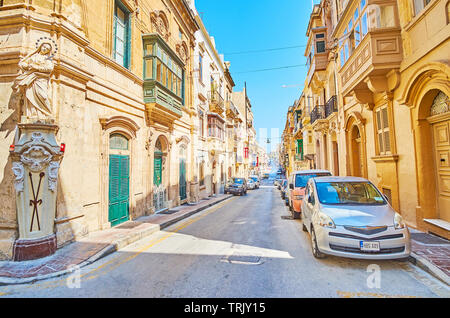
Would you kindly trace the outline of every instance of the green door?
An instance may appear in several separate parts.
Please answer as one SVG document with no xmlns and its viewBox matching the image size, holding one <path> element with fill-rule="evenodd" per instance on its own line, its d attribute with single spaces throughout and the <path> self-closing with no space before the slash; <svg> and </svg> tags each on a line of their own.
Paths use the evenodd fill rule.
<svg viewBox="0 0 450 318">
<path fill-rule="evenodd" d="M 154 164 L 154 185 L 158 186 L 161 185 L 162 181 L 162 157 L 157 156 L 157 158 L 155 155 Z"/>
<path fill-rule="evenodd" d="M 185 159 L 183 158 L 181 159 L 180 160 L 180 178 L 179 182 L 180 186 L 180 198 L 181 200 L 185 200 L 187 198 L 186 189 L 186 166 Z"/>
<path fill-rule="evenodd" d="M 109 170 L 109 222 L 111 222 L 111 226 L 115 226 L 129 220 L 129 156 L 114 155 L 110 155 Z"/>
</svg>

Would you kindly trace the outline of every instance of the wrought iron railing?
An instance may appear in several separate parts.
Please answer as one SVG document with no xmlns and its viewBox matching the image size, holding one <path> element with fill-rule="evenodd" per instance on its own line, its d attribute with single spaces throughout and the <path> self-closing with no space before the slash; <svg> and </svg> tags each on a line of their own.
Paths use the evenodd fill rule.
<svg viewBox="0 0 450 318">
<path fill-rule="evenodd" d="M 218 90 L 213 90 L 209 92 L 208 93 L 208 98 L 210 103 L 214 103 L 218 105 L 223 108 L 224 104 L 224 99 L 220 94 Z"/>
<path fill-rule="evenodd" d="M 312 124 L 317 120 L 326 118 L 325 117 L 325 106 L 323 105 L 317 105 L 312 111 L 310 116 L 311 118 L 311 124 Z"/>
<path fill-rule="evenodd" d="M 168 208 L 167 193 L 167 191 L 165 187 L 161 184 L 161 185 L 155 187 L 154 191 L 153 192 L 153 205 L 155 209 L 156 214 L 157 213 L 164 210 Z"/>
<path fill-rule="evenodd" d="M 333 113 L 338 111 L 337 106 L 337 99 L 336 95 L 333 95 L 328 101 L 325 106 L 325 118 L 327 118 Z"/>
</svg>

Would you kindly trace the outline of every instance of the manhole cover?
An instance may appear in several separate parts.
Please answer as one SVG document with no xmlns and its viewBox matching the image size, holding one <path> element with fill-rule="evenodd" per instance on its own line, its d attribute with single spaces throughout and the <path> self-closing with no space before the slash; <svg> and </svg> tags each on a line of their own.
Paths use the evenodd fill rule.
<svg viewBox="0 0 450 318">
<path fill-rule="evenodd" d="M 223 261 L 228 262 L 234 264 L 255 265 L 257 265 L 262 264 L 261 260 L 261 257 L 262 256 L 243 254 L 234 253 L 230 255 L 223 259 Z"/>
<path fill-rule="evenodd" d="M 411 238 L 418 243 L 427 244 L 447 245 L 450 245 L 450 241 L 446 240 L 430 234 L 424 233 L 411 233 Z"/>
<path fill-rule="evenodd" d="M 283 215 L 282 217 L 281 215 L 281 219 L 288 220 L 293 220 L 292 216 L 290 215 Z"/>
</svg>

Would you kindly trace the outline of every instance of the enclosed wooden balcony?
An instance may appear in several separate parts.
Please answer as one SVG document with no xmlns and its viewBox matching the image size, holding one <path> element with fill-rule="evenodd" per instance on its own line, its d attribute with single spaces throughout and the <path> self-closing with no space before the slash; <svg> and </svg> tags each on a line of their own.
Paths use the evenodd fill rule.
<svg viewBox="0 0 450 318">
<path fill-rule="evenodd" d="M 392 73 L 398 71 L 403 57 L 401 31 L 399 24 L 397 4 L 396 0 L 354 0 L 349 2 L 337 26 L 336 38 L 339 38 L 339 55 L 340 65 L 339 72 L 342 82 L 342 89 L 344 96 L 354 95 L 362 104 L 372 104 L 373 94 L 392 90 L 389 84 L 396 81 L 387 81 Z"/>
<path fill-rule="evenodd" d="M 389 72 L 394 69 L 398 69 L 402 60 L 402 45 L 401 32 L 400 28 L 393 28 L 389 30 L 379 30 L 369 32 L 362 42 L 356 49 L 345 64 L 339 71 L 342 79 L 344 96 L 349 95 L 349 92 L 356 89 L 366 89 L 371 78 L 375 78 L 386 77 Z"/>
</svg>

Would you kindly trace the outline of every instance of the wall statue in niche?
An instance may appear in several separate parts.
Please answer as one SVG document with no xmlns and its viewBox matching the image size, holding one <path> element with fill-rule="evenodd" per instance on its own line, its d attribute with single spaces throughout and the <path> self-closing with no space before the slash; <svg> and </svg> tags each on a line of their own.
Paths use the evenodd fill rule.
<svg viewBox="0 0 450 318">
<path fill-rule="evenodd" d="M 19 66 L 22 72 L 16 79 L 12 88 L 20 97 L 23 102 L 21 112 L 21 116 L 25 116 L 26 120 L 38 120 L 51 118 L 53 110 L 49 92 L 49 81 L 54 69 L 53 57 L 57 51 L 57 46 L 53 40 L 46 37 L 41 37 L 36 43 L 36 50 L 28 55 L 19 62 Z"/>
</svg>

